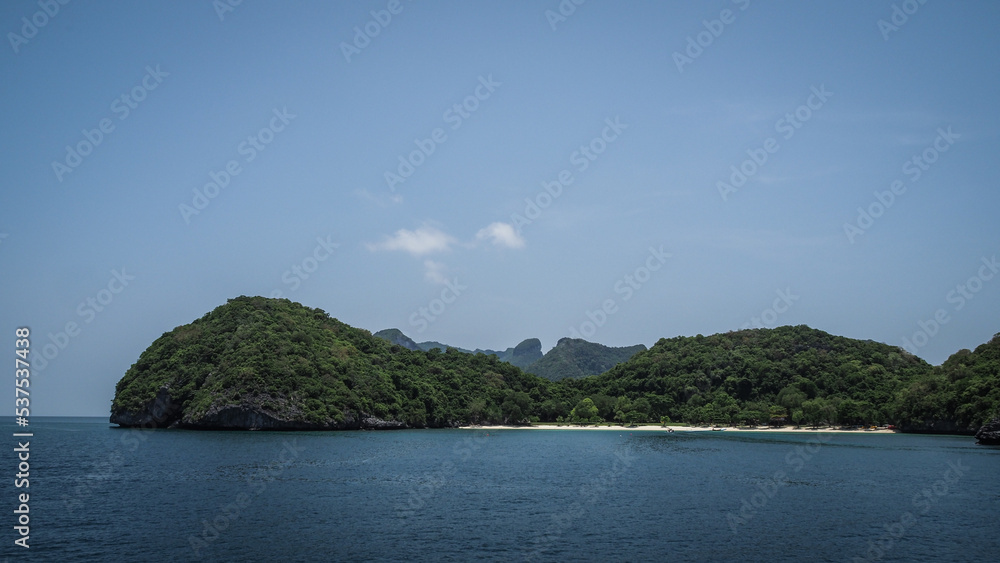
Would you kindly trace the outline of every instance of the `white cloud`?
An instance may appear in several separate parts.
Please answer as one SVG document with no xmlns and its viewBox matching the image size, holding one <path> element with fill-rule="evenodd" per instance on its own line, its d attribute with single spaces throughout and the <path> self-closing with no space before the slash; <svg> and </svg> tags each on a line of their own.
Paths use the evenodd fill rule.
<svg viewBox="0 0 1000 563">
<path fill-rule="evenodd" d="M 401 250 L 416 256 L 437 252 L 442 252 L 450 250 L 451 245 L 457 241 L 449 235 L 432 226 L 424 226 L 413 231 L 402 229 L 398 230 L 393 236 L 387 236 L 381 243 L 370 243 L 366 245 L 370 251 L 385 250 L 393 251 Z"/>
<path fill-rule="evenodd" d="M 525 240 L 515 230 L 509 223 L 499 222 L 495 222 L 480 230 L 476 235 L 477 240 L 489 239 L 495 246 L 501 246 L 509 248 L 522 248 L 525 244 Z"/>
</svg>

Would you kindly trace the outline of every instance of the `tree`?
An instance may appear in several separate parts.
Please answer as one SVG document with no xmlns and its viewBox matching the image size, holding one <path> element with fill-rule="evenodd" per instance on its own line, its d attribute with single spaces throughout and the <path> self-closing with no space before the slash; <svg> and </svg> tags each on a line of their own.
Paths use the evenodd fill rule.
<svg viewBox="0 0 1000 563">
<path fill-rule="evenodd" d="M 518 424 L 524 422 L 525 416 L 519 406 L 515 405 L 511 406 L 507 412 L 507 422 L 513 424 Z"/>
<path fill-rule="evenodd" d="M 570 409 L 568 407 L 565 402 L 555 399 L 548 399 L 541 404 L 539 408 L 542 420 L 551 421 L 561 419 L 569 414 Z"/>
<path fill-rule="evenodd" d="M 594 403 L 593 400 L 588 397 L 581 400 L 571 412 L 570 415 L 574 422 L 588 422 L 597 417 L 598 413 L 598 409 Z"/>
<path fill-rule="evenodd" d="M 632 403 L 632 409 L 637 415 L 636 420 L 644 421 L 648 420 L 648 418 L 651 408 L 650 402 L 645 397 L 641 397 Z"/>
<path fill-rule="evenodd" d="M 531 401 L 530 397 L 527 393 L 510 391 L 501 406 L 502 411 L 506 416 L 507 422 L 516 424 L 523 422 L 526 417 L 526 413 L 531 412 Z"/>
<path fill-rule="evenodd" d="M 731 423 L 733 419 L 738 417 L 740 410 L 739 404 L 735 399 L 730 396 L 725 394 L 720 391 L 716 393 L 711 404 L 714 410 L 714 413 L 712 422 L 721 422 L 727 424 Z"/>
<path fill-rule="evenodd" d="M 645 416 L 634 410 L 626 414 L 625 418 L 626 422 L 630 425 L 645 421 Z"/>
<path fill-rule="evenodd" d="M 497 424 L 502 422 L 503 416 L 500 407 L 494 404 L 488 406 L 484 414 L 485 421 L 492 424 Z"/>
<path fill-rule="evenodd" d="M 744 376 L 736 381 L 734 391 L 737 397 L 741 401 L 745 401 L 750 399 L 753 393 L 753 383 Z"/>
<path fill-rule="evenodd" d="M 821 399 L 814 399 L 812 400 L 803 401 L 801 410 L 803 418 L 807 423 L 815 427 L 820 425 L 822 418 L 821 409 L 826 403 Z"/>
<path fill-rule="evenodd" d="M 738 419 L 751 426 L 756 426 L 762 424 L 768 424 L 770 419 L 769 406 L 766 402 L 760 401 L 751 402 L 745 403 L 744 407 L 738 414 Z"/>
<path fill-rule="evenodd" d="M 405 406 L 404 417 L 405 422 L 411 426 L 420 427 L 426 425 L 427 419 L 424 404 L 416 400 L 412 400 Z"/>
<path fill-rule="evenodd" d="M 842 400 L 837 409 L 837 419 L 841 424 L 850 425 L 858 424 L 861 421 L 862 415 L 861 405 L 856 401 L 850 398 Z"/>
<path fill-rule="evenodd" d="M 468 421 L 472 424 L 479 424 L 482 420 L 482 418 L 486 409 L 486 402 L 481 399 L 474 399 L 469 403 L 468 410 Z"/>
<path fill-rule="evenodd" d="M 797 386 L 793 384 L 787 386 L 780 391 L 776 400 L 778 405 L 785 407 L 790 412 L 794 412 L 794 410 L 801 408 L 802 403 L 808 399 L 807 394 Z"/>
<path fill-rule="evenodd" d="M 822 421 L 827 424 L 831 424 L 836 418 L 836 407 L 831 404 L 826 404 L 820 407 L 820 413 Z"/>
<path fill-rule="evenodd" d="M 797 409 L 792 412 L 791 418 L 793 423 L 798 427 L 803 422 L 804 418 L 803 410 Z"/>
<path fill-rule="evenodd" d="M 777 405 L 772 405 L 769 410 L 770 422 L 773 425 L 783 425 L 787 420 L 788 413 L 785 407 Z"/>
<path fill-rule="evenodd" d="M 624 423 L 626 422 L 627 416 L 632 410 L 632 403 L 626 396 L 619 396 L 614 407 L 615 413 L 614 420 Z"/>
<path fill-rule="evenodd" d="M 603 394 L 593 394 L 591 396 L 593 404 L 598 408 L 597 416 L 598 416 L 604 419 L 613 419 L 615 414 L 616 399 L 610 396 Z"/>
<path fill-rule="evenodd" d="M 625 412 L 632 410 L 632 402 L 627 396 L 621 396 L 617 398 L 614 408 L 616 412 L 620 411 Z"/>
<path fill-rule="evenodd" d="M 698 419 L 699 423 L 714 423 L 717 418 L 717 413 L 713 403 L 709 403 L 697 409 L 699 410 Z"/>
</svg>

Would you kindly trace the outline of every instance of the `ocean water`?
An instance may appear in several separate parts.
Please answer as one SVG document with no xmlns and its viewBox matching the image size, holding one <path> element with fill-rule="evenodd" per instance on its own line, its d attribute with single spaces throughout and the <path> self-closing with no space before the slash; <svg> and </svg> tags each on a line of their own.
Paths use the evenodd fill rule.
<svg viewBox="0 0 1000 563">
<path fill-rule="evenodd" d="M 892 561 L 996 561 L 1000 555 L 1000 449 L 978 446 L 969 437 L 851 434 L 785 434 L 742 432 L 674 432 L 531 430 L 442 430 L 304 433 L 151 431 L 117 429 L 102 419 L 35 419 L 31 421 L 29 488 L 15 489 L 17 427 L 4 420 L 8 443 L 2 503 L 6 517 L 2 556 L 9 561 Z M 15 546 L 17 493 L 29 492 L 30 549 Z"/>
</svg>

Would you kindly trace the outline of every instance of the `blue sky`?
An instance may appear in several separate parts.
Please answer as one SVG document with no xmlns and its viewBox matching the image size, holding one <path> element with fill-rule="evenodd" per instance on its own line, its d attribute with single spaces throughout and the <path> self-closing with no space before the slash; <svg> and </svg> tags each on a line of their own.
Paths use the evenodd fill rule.
<svg viewBox="0 0 1000 563">
<path fill-rule="evenodd" d="M 226 11 L 207 1 L 175 3 L 4 2 L 0 16 L 7 43 L 0 51 L 5 134 L 0 139 L 3 188 L 0 194 L 0 311 L 11 350 L 16 326 L 31 327 L 37 370 L 31 380 L 33 415 L 106 415 L 116 382 L 154 339 L 239 295 L 282 295 L 372 332 L 396 326 L 413 339 L 500 350 L 536 336 L 546 350 L 569 334 L 610 345 L 652 344 L 661 337 L 719 333 L 744 327 L 804 324 L 840 335 L 907 346 L 933 364 L 1000 333 L 998 196 L 997 184 L 1000 5 L 992 2 L 583 2 L 522 2 L 244 2 Z"/>
</svg>

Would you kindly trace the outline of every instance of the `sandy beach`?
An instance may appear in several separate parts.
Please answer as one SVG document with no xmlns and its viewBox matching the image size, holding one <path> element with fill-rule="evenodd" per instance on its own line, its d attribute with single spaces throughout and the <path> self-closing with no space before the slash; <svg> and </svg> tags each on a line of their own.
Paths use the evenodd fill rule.
<svg viewBox="0 0 1000 563">
<path fill-rule="evenodd" d="M 897 433 L 897 431 L 884 428 L 872 429 L 845 429 L 837 427 L 823 427 L 819 428 L 803 427 L 759 427 L 755 428 L 743 427 L 725 427 L 715 431 L 712 427 L 707 427 L 643 425 L 633 427 L 613 426 L 579 426 L 571 425 L 539 424 L 541 425 L 521 426 L 500 425 L 494 426 L 462 426 L 463 429 L 496 430 L 563 430 L 590 431 L 667 432 L 671 430 L 675 432 L 708 432 L 717 431 L 759 433 L 843 433 L 866 434 L 890 434 Z"/>
</svg>

